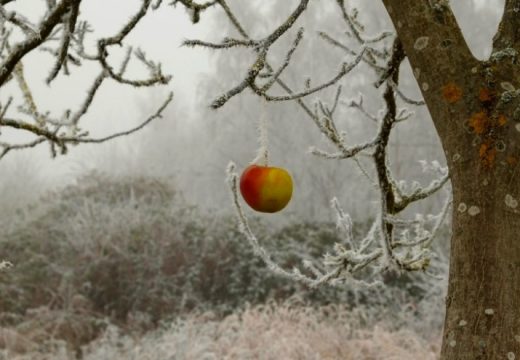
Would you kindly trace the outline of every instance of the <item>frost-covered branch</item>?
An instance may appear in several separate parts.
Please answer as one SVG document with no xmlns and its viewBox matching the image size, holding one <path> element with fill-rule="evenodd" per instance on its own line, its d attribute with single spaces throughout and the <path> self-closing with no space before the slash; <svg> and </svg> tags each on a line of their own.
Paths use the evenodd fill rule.
<svg viewBox="0 0 520 360">
<path fill-rule="evenodd" d="M 438 234 L 441 227 L 445 220 L 452 205 L 452 201 L 451 196 L 447 196 L 445 203 L 440 213 L 433 217 L 436 219 L 431 232 L 424 231 L 421 227 L 424 225 L 423 217 L 420 217 L 414 221 L 416 238 L 412 240 L 408 238 L 409 232 L 407 230 L 400 235 L 404 238 L 400 240 L 396 240 L 392 242 L 392 247 L 396 248 L 400 246 L 407 247 L 413 247 L 421 245 L 427 249 Z M 387 219 L 395 225 L 405 225 L 409 226 L 410 224 L 406 222 L 396 222 L 392 219 Z"/>
<path fill-rule="evenodd" d="M 49 131 L 19 120 L 0 118 L 0 126 L 4 126 L 27 131 L 31 133 L 39 136 L 35 141 L 23 144 L 9 144 L 0 142 L 0 160 L 12 150 L 17 150 L 31 148 L 36 146 L 46 141 L 50 143 L 52 147 L 58 146 L 62 154 L 67 154 L 67 145 L 71 144 L 75 145 L 81 143 L 101 143 L 132 134 L 140 130 L 154 120 L 162 117 L 163 112 L 173 99 L 173 93 L 171 93 L 157 111 L 137 126 L 127 130 L 111 134 L 105 137 L 97 138 L 88 137 L 88 132 L 77 133 L 72 136 L 68 136 L 63 132 L 60 136 L 57 131 Z M 58 155 L 53 152 L 53 156 Z"/>
<path fill-rule="evenodd" d="M 66 66 L 66 62 L 68 58 L 69 47 L 73 33 L 74 33 L 79 12 L 79 8 L 80 2 L 73 3 L 70 10 L 63 18 L 62 34 L 62 38 L 59 51 L 58 52 L 55 63 L 47 80 L 47 85 L 56 78 L 60 70 L 64 66 Z"/>
<path fill-rule="evenodd" d="M 360 54 L 350 63 L 343 63 L 340 68 L 337 74 L 331 79 L 317 86 L 310 89 L 305 90 L 301 92 L 283 96 L 275 96 L 269 95 L 262 89 L 264 88 L 259 88 L 253 83 L 250 84 L 254 92 L 261 96 L 268 101 L 287 101 L 299 99 L 318 92 L 336 84 L 346 75 L 352 71 L 359 63 L 363 57 L 365 49 L 362 49 Z M 281 74 L 274 74 L 278 76 Z"/>
<path fill-rule="evenodd" d="M 427 187 L 423 188 L 417 185 L 411 194 L 403 194 L 401 193 L 400 198 L 395 205 L 396 210 L 399 212 L 403 210 L 410 204 L 417 201 L 425 199 L 432 195 L 442 188 L 449 180 L 449 175 L 447 171 L 440 179 L 433 180 Z"/>
<path fill-rule="evenodd" d="M 33 134 L 34 138 L 22 143 L 12 143 L 0 140 L 0 159 L 13 150 L 30 148 L 48 142 L 53 156 L 66 153 L 69 144 L 90 143 L 98 143 L 134 133 L 155 119 L 160 117 L 164 109 L 172 100 L 171 93 L 155 113 L 136 127 L 99 138 L 91 138 L 86 130 L 81 128 L 81 121 L 88 112 L 105 80 L 110 79 L 121 85 L 130 85 L 136 87 L 146 87 L 169 84 L 171 77 L 162 73 L 161 64 L 148 58 L 144 51 L 125 45 L 127 37 L 150 11 L 152 0 L 142 0 L 136 12 L 111 36 L 95 39 L 94 53 L 87 53 L 85 44 L 94 31 L 86 20 L 81 18 L 79 10 L 81 0 L 64 0 L 60 2 L 49 1 L 47 11 L 38 25 L 30 24 L 24 16 L 14 11 L 8 11 L 0 4 L 0 88 L 4 88 L 9 80 L 14 79 L 21 94 L 20 101 L 12 96 L 7 99 L 0 98 L 0 128 L 5 127 Z M 98 75 L 94 77 L 77 109 L 65 108 L 61 114 L 53 114 L 42 109 L 39 99 L 34 96 L 31 82 L 26 79 L 23 58 L 34 50 L 38 50 L 53 57 L 54 61 L 46 80 L 48 85 L 59 76 L 73 76 L 70 65 L 80 68 L 86 63 L 95 64 L 99 69 Z M 127 68 L 132 59 L 137 59 L 150 74 L 148 78 L 140 80 L 134 80 L 127 77 Z M 126 56 L 117 64 L 112 64 L 109 52 L 112 46 L 127 47 Z M 26 38 L 15 41 L 11 35 L 16 28 L 21 29 Z"/>
<path fill-rule="evenodd" d="M 342 103 L 349 107 L 354 108 L 358 110 L 366 117 L 375 123 L 378 123 L 379 119 L 378 121 L 378 117 L 372 114 L 364 107 L 363 100 L 363 95 L 359 93 L 359 97 L 357 101 L 353 99 Z"/>
<path fill-rule="evenodd" d="M 5 60 L 0 63 L 0 87 L 5 83 L 16 66 L 26 54 L 33 50 L 44 42 L 56 26 L 61 22 L 61 18 L 70 10 L 70 8 L 75 1 L 71 0 L 62 0 L 50 13 L 46 15 L 38 28 L 33 35 L 28 37 L 25 41 L 19 43 L 14 47 Z"/>
</svg>

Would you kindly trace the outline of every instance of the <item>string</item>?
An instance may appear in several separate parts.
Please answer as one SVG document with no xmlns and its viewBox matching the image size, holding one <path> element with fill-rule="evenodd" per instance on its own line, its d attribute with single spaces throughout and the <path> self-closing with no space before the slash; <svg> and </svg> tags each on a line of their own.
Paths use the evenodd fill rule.
<svg viewBox="0 0 520 360">
<path fill-rule="evenodd" d="M 262 104 L 261 113 L 258 122 L 258 137 L 259 147 L 257 151 L 257 155 L 253 163 L 263 166 L 268 166 L 269 162 L 268 137 L 268 123 L 267 102 L 263 100 Z"/>
</svg>

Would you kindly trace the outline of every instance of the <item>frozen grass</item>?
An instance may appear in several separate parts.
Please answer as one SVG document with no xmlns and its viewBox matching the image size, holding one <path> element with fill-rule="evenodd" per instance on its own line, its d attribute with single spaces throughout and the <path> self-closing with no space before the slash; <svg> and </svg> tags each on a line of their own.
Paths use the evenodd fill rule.
<svg viewBox="0 0 520 360">
<path fill-rule="evenodd" d="M 117 327 L 109 326 L 98 340 L 82 348 L 84 360 L 211 360 L 231 359 L 314 360 L 326 359 L 357 360 L 432 360 L 437 358 L 439 338 L 434 335 L 429 339 L 423 339 L 410 330 L 393 330 L 381 322 L 369 327 L 362 327 L 363 317 L 362 311 L 352 311 L 340 306 L 333 306 L 314 308 L 303 306 L 269 304 L 264 306 L 250 307 L 219 320 L 210 313 L 189 316 L 162 329 L 150 332 L 142 337 L 123 335 Z M 70 358 L 64 346 L 56 346 L 54 350 L 46 352 L 32 352 L 13 357 L 12 360 L 47 359 L 65 360 Z"/>
</svg>

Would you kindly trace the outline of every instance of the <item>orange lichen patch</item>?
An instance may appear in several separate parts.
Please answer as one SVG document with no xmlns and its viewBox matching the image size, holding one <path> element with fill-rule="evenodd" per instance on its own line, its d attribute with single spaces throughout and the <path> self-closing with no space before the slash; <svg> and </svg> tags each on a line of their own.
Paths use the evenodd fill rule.
<svg viewBox="0 0 520 360">
<path fill-rule="evenodd" d="M 499 126 L 503 126 L 506 125 L 507 121 L 507 118 L 503 115 L 499 115 L 498 119 L 497 120 L 497 121 L 499 125 Z"/>
<path fill-rule="evenodd" d="M 495 96 L 495 94 L 490 90 L 486 88 L 481 88 L 479 92 L 479 97 L 478 97 L 481 102 L 490 102 L 494 100 Z"/>
<path fill-rule="evenodd" d="M 506 160 L 507 162 L 510 166 L 514 166 L 518 163 L 518 159 L 516 157 L 512 156 L 508 156 Z"/>
<path fill-rule="evenodd" d="M 479 156 L 483 165 L 488 168 L 492 167 L 495 161 L 497 151 L 493 143 L 488 141 L 482 144 L 479 149 Z"/>
<path fill-rule="evenodd" d="M 453 82 L 446 84 L 442 89 L 442 94 L 445 100 L 449 102 L 450 103 L 454 103 L 460 100 L 462 96 L 463 93 L 461 88 L 454 83 Z"/>
<path fill-rule="evenodd" d="M 488 130 L 491 124 L 490 125 L 490 120 L 486 113 L 484 111 L 480 111 L 480 112 L 473 114 L 471 118 L 469 120 L 469 124 L 470 126 L 476 134 L 482 134 Z"/>
</svg>

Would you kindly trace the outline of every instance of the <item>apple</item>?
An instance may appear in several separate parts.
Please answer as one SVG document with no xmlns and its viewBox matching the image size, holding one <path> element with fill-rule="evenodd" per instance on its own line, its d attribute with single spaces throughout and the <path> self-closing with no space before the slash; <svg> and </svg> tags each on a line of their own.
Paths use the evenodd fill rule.
<svg viewBox="0 0 520 360">
<path fill-rule="evenodd" d="M 240 178 L 240 191 L 244 199 L 249 206 L 255 210 L 260 212 L 271 213 L 277 212 L 281 210 L 287 205 L 291 198 L 293 189 L 292 179 L 289 173 L 283 168 L 254 165 L 249 165 L 243 172 Z"/>
</svg>

